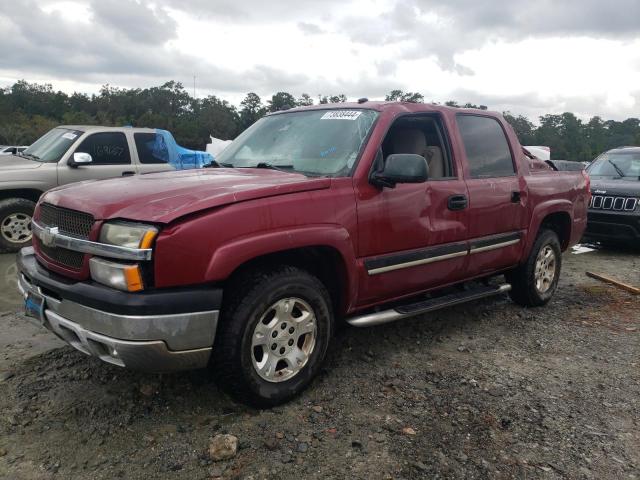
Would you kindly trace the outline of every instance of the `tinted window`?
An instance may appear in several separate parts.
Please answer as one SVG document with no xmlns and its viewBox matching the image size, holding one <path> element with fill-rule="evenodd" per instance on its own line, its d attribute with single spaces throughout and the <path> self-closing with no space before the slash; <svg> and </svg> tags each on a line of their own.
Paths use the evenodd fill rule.
<svg viewBox="0 0 640 480">
<path fill-rule="evenodd" d="M 509 176 L 515 173 L 511 154 L 505 134 L 499 123 L 494 118 L 466 115 L 459 115 L 457 119 L 458 125 L 463 141 L 472 177 L 492 177 Z"/>
<path fill-rule="evenodd" d="M 125 133 L 117 132 L 94 133 L 85 139 L 76 150 L 76 152 L 90 153 L 94 164 L 100 164 L 104 165 L 113 164 L 127 164 L 131 163 L 129 150 Z"/>
<path fill-rule="evenodd" d="M 168 163 L 169 155 L 168 147 L 167 146 L 162 135 L 157 135 L 154 133 L 135 133 L 134 137 L 139 159 L 142 164 L 157 164 Z"/>
</svg>

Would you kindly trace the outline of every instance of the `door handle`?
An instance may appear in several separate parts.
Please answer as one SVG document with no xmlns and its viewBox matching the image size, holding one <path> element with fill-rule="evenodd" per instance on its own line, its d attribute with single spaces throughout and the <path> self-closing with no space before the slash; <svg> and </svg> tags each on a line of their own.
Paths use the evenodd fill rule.
<svg viewBox="0 0 640 480">
<path fill-rule="evenodd" d="M 448 198 L 448 209 L 453 211 L 466 209 L 468 205 L 468 198 L 464 195 L 453 195 Z"/>
<path fill-rule="evenodd" d="M 130 176 L 135 174 L 135 172 L 133 171 L 124 171 L 123 173 L 122 171 L 122 176 Z"/>
<path fill-rule="evenodd" d="M 519 203 L 521 200 L 521 192 L 519 191 L 513 191 L 511 194 L 511 202 L 514 203 Z"/>
</svg>

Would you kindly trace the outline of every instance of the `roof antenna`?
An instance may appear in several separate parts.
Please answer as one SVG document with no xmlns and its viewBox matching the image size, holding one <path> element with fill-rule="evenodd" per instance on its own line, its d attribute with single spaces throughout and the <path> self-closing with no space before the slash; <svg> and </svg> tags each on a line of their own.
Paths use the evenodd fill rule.
<svg viewBox="0 0 640 480">
<path fill-rule="evenodd" d="M 357 99 L 357 103 L 360 104 L 368 102 L 368 98 L 364 97 Z"/>
</svg>

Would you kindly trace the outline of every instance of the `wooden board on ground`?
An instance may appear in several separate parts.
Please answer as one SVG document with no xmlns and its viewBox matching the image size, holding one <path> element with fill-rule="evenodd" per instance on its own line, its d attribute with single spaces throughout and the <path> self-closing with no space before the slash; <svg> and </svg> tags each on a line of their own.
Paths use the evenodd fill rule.
<svg viewBox="0 0 640 480">
<path fill-rule="evenodd" d="M 635 294 L 640 294 L 640 288 L 621 282 L 610 277 L 592 272 L 587 271 L 586 275 L 590 277 L 613 285 L 617 287 L 625 290 Z"/>
</svg>

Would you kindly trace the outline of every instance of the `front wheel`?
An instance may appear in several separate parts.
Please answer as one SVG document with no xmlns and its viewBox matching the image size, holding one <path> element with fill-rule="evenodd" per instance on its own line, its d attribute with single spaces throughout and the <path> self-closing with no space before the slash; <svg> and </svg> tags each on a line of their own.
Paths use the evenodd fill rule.
<svg viewBox="0 0 640 480">
<path fill-rule="evenodd" d="M 506 278 L 512 287 L 510 294 L 512 300 L 523 306 L 540 306 L 546 304 L 556 291 L 560 274 L 562 257 L 560 243 L 557 235 L 554 231 L 545 229 L 540 232 L 525 263 L 512 271 L 506 274 Z"/>
<path fill-rule="evenodd" d="M 325 356 L 333 330 L 333 317 L 330 298 L 325 286 L 314 276 L 296 267 L 283 266 L 267 271 L 255 271 L 245 274 L 240 280 L 230 285 L 222 312 L 215 343 L 213 369 L 226 388 L 240 401 L 257 406 L 271 406 L 284 402 L 302 391 L 317 373 Z"/>
<path fill-rule="evenodd" d="M 13 198 L 0 201 L 0 253 L 7 253 L 16 252 L 23 247 L 30 245 L 32 240 L 31 221 L 35 205 L 32 201 L 20 198 Z"/>
</svg>

